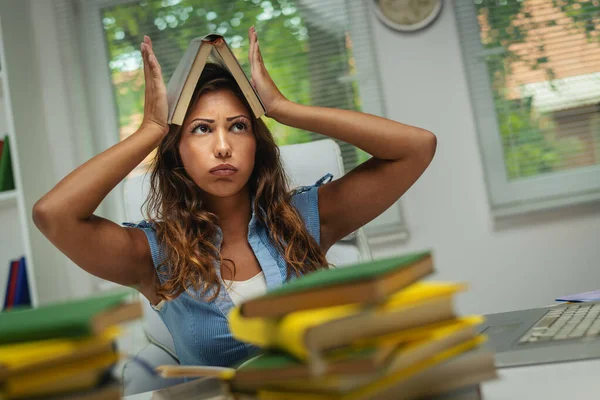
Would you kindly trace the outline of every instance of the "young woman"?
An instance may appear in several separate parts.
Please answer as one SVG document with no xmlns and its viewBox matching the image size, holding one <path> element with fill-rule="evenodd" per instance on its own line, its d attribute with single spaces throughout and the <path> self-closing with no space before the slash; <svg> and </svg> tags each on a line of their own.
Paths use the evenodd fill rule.
<svg viewBox="0 0 600 400">
<path fill-rule="evenodd" d="M 166 88 L 150 39 L 146 37 L 141 45 L 146 86 L 143 123 L 134 134 L 77 168 L 37 202 L 32 212 L 36 225 L 52 243 L 84 270 L 101 278 L 138 289 L 151 303 L 171 332 L 181 364 L 229 366 L 247 357 L 256 348 L 234 340 L 228 328 L 227 315 L 230 309 L 243 298 L 262 293 L 290 279 L 327 266 L 325 254 L 331 245 L 373 219 L 394 203 L 420 176 L 433 159 L 437 138 L 428 131 L 364 113 L 300 105 L 287 100 L 279 91 L 264 66 L 255 30 L 252 26 L 249 31 L 252 82 L 265 104 L 268 116 L 283 124 L 318 133 L 353 144 L 373 156 L 340 179 L 324 184 L 322 179 L 313 186 L 291 193 L 287 186 L 277 147 L 263 121 L 254 118 L 244 97 L 228 72 L 212 64 L 204 71 L 194 94 L 193 102 L 180 129 L 168 126 Z M 148 202 L 148 221 L 122 226 L 93 214 L 104 197 L 158 145 L 158 152 L 152 168 L 152 187 Z"/>
</svg>

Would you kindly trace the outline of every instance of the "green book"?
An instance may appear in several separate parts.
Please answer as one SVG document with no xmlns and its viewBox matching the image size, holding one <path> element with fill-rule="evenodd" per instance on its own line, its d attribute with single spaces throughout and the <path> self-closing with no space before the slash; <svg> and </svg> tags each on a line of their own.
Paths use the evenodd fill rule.
<svg viewBox="0 0 600 400">
<path fill-rule="evenodd" d="M 140 302 L 129 302 L 128 298 L 133 292 L 129 290 L 119 290 L 86 298 L 45 305 L 35 308 L 20 309 L 16 308 L 0 313 L 0 344 L 21 342 L 54 338 L 75 337 L 82 337 L 100 334 L 108 327 L 142 317 L 142 310 Z"/>
<path fill-rule="evenodd" d="M 308 365 L 296 359 L 287 353 L 273 351 L 269 351 L 248 360 L 237 368 L 231 384 L 238 389 L 249 389 L 255 386 L 267 386 L 271 383 L 276 383 L 285 380 L 307 380 L 312 377 Z M 387 346 L 379 348 L 374 347 L 359 349 L 347 349 L 336 356 L 329 357 L 326 370 L 323 375 L 365 375 L 374 374 L 384 369 L 391 359 L 397 346 Z"/>
<path fill-rule="evenodd" d="M 4 139 L 4 143 L 2 147 L 2 152 L 0 156 L 0 192 L 5 191 L 11 190 L 15 189 L 14 179 L 13 174 L 11 157 L 10 152 L 10 147 L 9 138 L 7 134 Z"/>
<path fill-rule="evenodd" d="M 433 263 L 430 251 L 407 254 L 403 256 L 362 263 L 344 267 L 319 270 L 296 279 L 264 295 L 241 304 L 241 315 L 245 317 L 277 317 L 295 311 L 355 303 L 376 303 L 384 301 L 389 295 L 419 280 L 433 272 Z"/>
</svg>

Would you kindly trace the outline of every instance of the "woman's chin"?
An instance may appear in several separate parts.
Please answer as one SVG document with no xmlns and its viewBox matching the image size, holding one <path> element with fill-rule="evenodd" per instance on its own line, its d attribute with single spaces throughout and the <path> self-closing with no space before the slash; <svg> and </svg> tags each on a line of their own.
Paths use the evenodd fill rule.
<svg viewBox="0 0 600 400">
<path fill-rule="evenodd" d="M 224 181 L 226 182 L 221 181 L 216 183 L 205 189 L 204 188 L 205 193 L 209 194 L 210 196 L 223 198 L 230 197 L 236 195 L 240 193 L 245 186 L 238 183 L 229 181 Z"/>
</svg>

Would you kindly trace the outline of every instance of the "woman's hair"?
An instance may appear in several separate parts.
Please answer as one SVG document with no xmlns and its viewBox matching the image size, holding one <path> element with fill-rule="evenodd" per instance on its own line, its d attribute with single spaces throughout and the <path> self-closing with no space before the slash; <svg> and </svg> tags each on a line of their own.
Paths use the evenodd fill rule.
<svg viewBox="0 0 600 400">
<path fill-rule="evenodd" d="M 210 292 L 209 301 L 218 296 L 221 287 L 216 269 L 226 260 L 222 259 L 218 248 L 214 245 L 217 235 L 218 217 L 203 207 L 202 190 L 190 177 L 185 170 L 179 153 L 179 145 L 182 129 L 173 125 L 169 133 L 162 139 L 151 168 L 151 185 L 149 197 L 146 201 L 146 214 L 155 227 L 158 240 L 164 247 L 165 257 L 161 262 L 160 275 L 163 279 L 157 286 L 157 293 L 166 299 L 173 299 L 184 291 L 192 288 L 204 296 Z M 322 268 L 328 265 L 323 251 L 308 232 L 300 216 L 290 202 L 292 195 L 288 187 L 286 176 L 281 164 L 279 150 L 269 130 L 261 119 L 252 118 L 252 128 L 256 141 L 255 165 L 248 182 L 256 217 L 266 228 L 275 247 L 287 263 L 287 278 Z M 250 113 L 250 108 L 246 99 L 228 71 L 216 64 L 207 64 L 192 97 L 194 102 L 204 93 L 217 90 L 231 90 L 243 103 Z"/>
</svg>

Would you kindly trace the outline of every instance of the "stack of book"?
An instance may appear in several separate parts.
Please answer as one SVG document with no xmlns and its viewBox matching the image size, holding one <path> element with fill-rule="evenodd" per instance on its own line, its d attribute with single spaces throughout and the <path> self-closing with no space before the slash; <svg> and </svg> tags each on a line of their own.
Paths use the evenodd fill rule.
<svg viewBox="0 0 600 400">
<path fill-rule="evenodd" d="M 454 399 L 479 398 L 479 383 L 496 377 L 493 354 L 482 345 L 486 339 L 477 333 L 477 325 L 483 321 L 480 316 L 457 316 L 453 304 L 454 296 L 466 287 L 461 284 L 423 281 L 433 270 L 432 256 L 429 251 L 347 267 L 322 270 L 297 279 L 260 297 L 247 301 L 229 314 L 231 330 L 235 338 L 264 348 L 263 353 L 246 361 L 235 368 L 216 370 L 212 372 L 224 381 L 229 392 L 240 398 L 277 399 L 416 399 L 429 397 Z M 162 376 L 211 376 L 210 367 L 178 366 L 158 368 Z"/>
<path fill-rule="evenodd" d="M 131 290 L 108 293 L 93 297 L 31 308 L 16 307 L 0 314 L 0 399 L 57 399 L 86 400 L 117 400 L 121 398 L 121 384 L 111 376 L 112 369 L 119 359 L 116 340 L 120 333 L 119 325 L 142 316 L 141 304 L 137 301 L 130 301 Z"/>
</svg>

